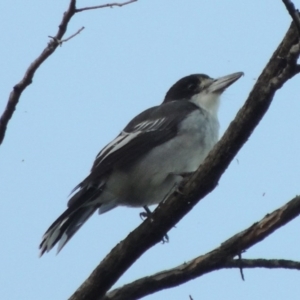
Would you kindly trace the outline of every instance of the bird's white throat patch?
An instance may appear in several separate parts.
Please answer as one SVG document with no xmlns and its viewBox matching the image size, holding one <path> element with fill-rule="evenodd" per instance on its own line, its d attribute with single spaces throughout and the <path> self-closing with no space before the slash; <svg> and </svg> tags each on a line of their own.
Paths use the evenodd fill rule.
<svg viewBox="0 0 300 300">
<path fill-rule="evenodd" d="M 220 103 L 220 94 L 218 93 L 210 93 L 206 91 L 204 91 L 200 93 L 195 95 L 191 98 L 191 102 L 202 108 L 203 108 L 212 114 L 212 115 L 217 117 L 217 115 Z"/>
</svg>

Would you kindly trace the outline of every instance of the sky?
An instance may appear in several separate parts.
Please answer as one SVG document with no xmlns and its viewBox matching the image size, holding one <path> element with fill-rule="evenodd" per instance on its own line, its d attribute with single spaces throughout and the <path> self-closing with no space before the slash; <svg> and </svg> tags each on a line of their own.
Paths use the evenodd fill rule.
<svg viewBox="0 0 300 300">
<path fill-rule="evenodd" d="M 0 213 L 0 238 L 1 242 L 0 269 L 1 299 L 66 299 L 73 293 L 111 249 L 140 224 L 139 209 L 121 207 L 100 216 L 96 214 L 82 227 L 57 256 L 55 249 L 38 259 L 38 248 L 42 235 L 53 221 L 65 210 L 69 192 L 88 174 L 96 154 L 118 134 L 133 117 L 144 109 L 159 104 L 170 86 L 182 77 L 195 73 L 205 73 L 214 78 L 240 71 L 246 74 L 223 94 L 219 116 L 222 135 L 246 99 L 260 73 L 285 34 L 291 22 L 290 17 L 281 1 L 199 0 L 140 0 L 133 4 L 119 8 L 88 11 L 75 15 L 68 26 L 66 38 L 83 26 L 84 30 L 57 50 L 38 70 L 31 85 L 23 93 L 0 149 L 1 206 Z M 300 187 L 299 98 L 300 75 L 289 81 L 275 96 L 269 111 L 222 177 L 217 188 L 203 200 L 169 232 L 170 243 L 157 244 L 141 257 L 119 280 L 114 287 L 118 287 L 137 279 L 178 265 L 213 249 L 236 233 L 248 227 L 300 193 Z M 11 89 L 22 78 L 27 67 L 41 52 L 49 40 L 48 35 L 55 35 L 63 14 L 70 1 L 0 1 L 0 33 L 2 46 L 0 50 L 0 110 L 4 109 Z M 214 272 L 175 288 L 162 291 L 144 298 L 148 300 L 175 299 L 219 299 L 297 299 L 300 292 L 300 272 L 287 270 L 244 269 L 245 281 L 241 280 L 238 269 Z M 243 258 L 291 259 L 300 261 L 300 218 L 294 220 L 243 254 Z M 104 1 L 78 1 L 78 7 L 108 3 Z M 300 8 L 300 0 L 293 0 L 296 7 Z"/>
</svg>

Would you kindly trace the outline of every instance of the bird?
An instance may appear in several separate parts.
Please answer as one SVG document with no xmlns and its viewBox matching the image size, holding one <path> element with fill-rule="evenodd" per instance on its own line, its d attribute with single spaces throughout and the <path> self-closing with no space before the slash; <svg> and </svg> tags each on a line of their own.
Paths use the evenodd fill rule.
<svg viewBox="0 0 300 300">
<path fill-rule="evenodd" d="M 148 206 L 160 203 L 175 190 L 186 174 L 195 172 L 218 140 L 219 130 L 218 111 L 220 103 L 220 97 L 224 90 L 240 78 L 243 74 L 241 71 L 214 79 L 205 74 L 194 74 L 181 78 L 168 90 L 161 104 L 147 109 L 133 118 L 115 139 L 114 139 L 97 154 L 89 175 L 73 189 L 65 211 L 55 220 L 45 233 L 40 244 L 40 256 L 49 251 L 58 243 L 57 254 L 86 221 L 97 211 L 102 214 L 118 206 L 143 207 L 149 212 Z"/>
</svg>

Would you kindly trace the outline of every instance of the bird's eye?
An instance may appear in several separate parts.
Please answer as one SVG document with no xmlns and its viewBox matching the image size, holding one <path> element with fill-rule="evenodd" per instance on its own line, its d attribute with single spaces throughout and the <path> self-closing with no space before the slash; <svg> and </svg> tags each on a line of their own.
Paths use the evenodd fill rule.
<svg viewBox="0 0 300 300">
<path fill-rule="evenodd" d="M 193 84 L 189 84 L 187 87 L 188 90 L 195 90 L 197 86 L 195 83 L 191 83 Z"/>
</svg>

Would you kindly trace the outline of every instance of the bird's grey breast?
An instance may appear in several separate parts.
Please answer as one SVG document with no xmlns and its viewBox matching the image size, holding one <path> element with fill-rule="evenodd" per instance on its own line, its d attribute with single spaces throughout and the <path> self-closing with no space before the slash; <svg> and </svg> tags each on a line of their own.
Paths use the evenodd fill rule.
<svg viewBox="0 0 300 300">
<path fill-rule="evenodd" d="M 196 109 L 186 116 L 186 118 L 180 122 L 177 129 L 177 133 L 174 138 L 155 148 L 141 160 L 140 168 L 149 172 L 148 174 L 155 174 L 163 177 L 167 174 L 177 174 L 195 171 L 203 161 L 218 139 L 219 124 L 217 119 L 208 112 L 201 109 Z"/>
<path fill-rule="evenodd" d="M 186 153 L 181 153 L 182 158 L 184 163 L 185 172 L 191 172 L 196 170 L 203 161 L 209 152 L 211 150 L 218 140 L 219 127 L 219 123 L 216 117 L 215 117 L 205 110 L 200 109 L 196 110 L 189 115 L 181 123 L 178 130 L 178 141 L 182 146 L 182 150 Z"/>
</svg>

